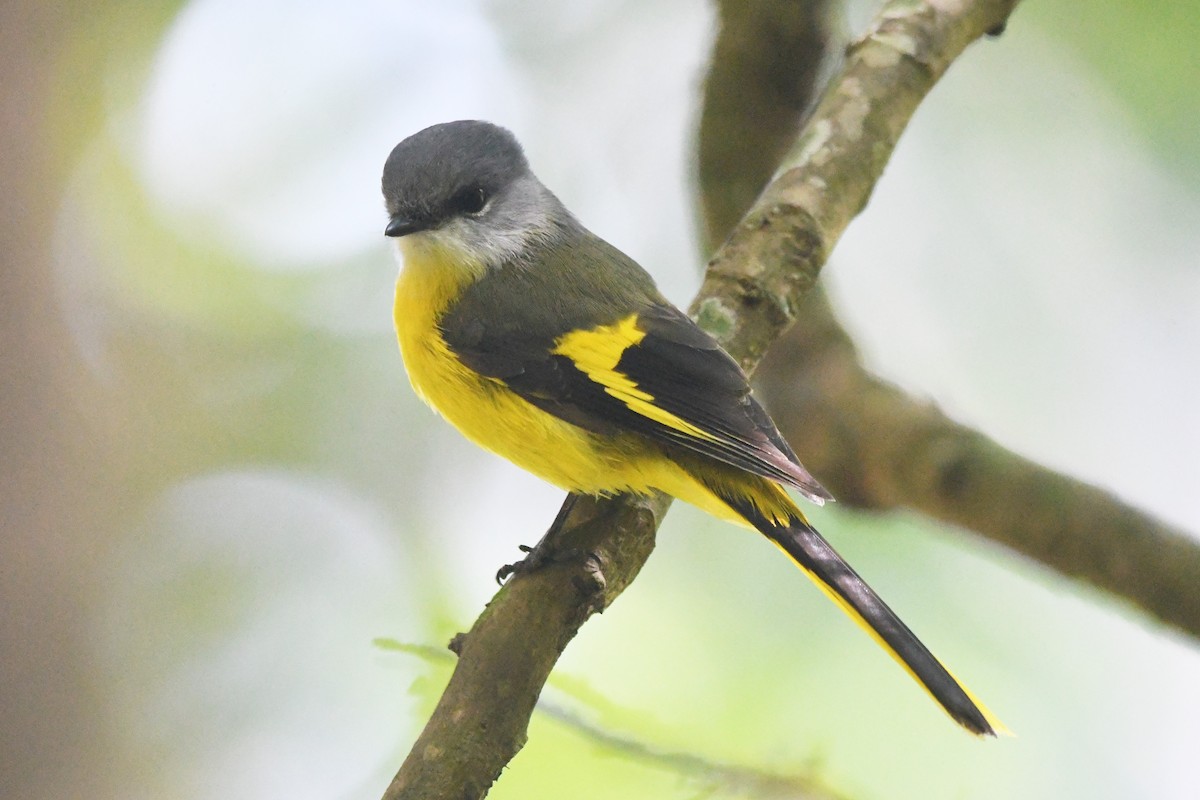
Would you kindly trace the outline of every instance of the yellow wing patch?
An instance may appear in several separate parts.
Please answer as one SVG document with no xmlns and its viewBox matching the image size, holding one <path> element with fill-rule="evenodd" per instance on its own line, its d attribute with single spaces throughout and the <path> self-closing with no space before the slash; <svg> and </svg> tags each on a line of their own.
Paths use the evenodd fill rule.
<svg viewBox="0 0 1200 800">
<path fill-rule="evenodd" d="M 603 386 L 606 393 L 619 400 L 634 412 L 688 436 L 709 441 L 716 441 L 717 437 L 657 405 L 654 396 L 640 389 L 636 381 L 617 369 L 622 356 L 629 348 L 638 346 L 647 334 L 637 327 L 637 314 L 632 314 L 611 325 L 569 332 L 558 339 L 553 353 L 568 358 L 593 381 Z"/>
</svg>

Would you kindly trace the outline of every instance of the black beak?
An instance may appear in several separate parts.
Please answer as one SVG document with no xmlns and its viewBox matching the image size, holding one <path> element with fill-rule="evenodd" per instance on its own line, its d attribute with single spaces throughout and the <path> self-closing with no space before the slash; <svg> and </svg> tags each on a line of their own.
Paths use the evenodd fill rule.
<svg viewBox="0 0 1200 800">
<path fill-rule="evenodd" d="M 433 221 L 422 213 L 411 217 L 405 216 L 401 213 L 394 213 L 388 221 L 388 227 L 383 229 L 383 236 L 390 236 L 394 239 L 399 236 L 404 236 L 417 233 L 421 230 L 427 230 L 434 227 Z"/>
<path fill-rule="evenodd" d="M 429 227 L 428 222 L 423 220 L 410 218 L 397 214 L 390 218 L 384 232 L 386 237 L 401 237 L 413 233 L 428 229 Z"/>
</svg>

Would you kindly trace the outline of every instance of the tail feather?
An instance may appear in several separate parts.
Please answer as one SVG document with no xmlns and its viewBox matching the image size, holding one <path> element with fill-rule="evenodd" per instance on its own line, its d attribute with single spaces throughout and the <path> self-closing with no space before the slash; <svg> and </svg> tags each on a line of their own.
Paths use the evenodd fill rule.
<svg viewBox="0 0 1200 800">
<path fill-rule="evenodd" d="M 803 517 L 798 510 L 790 513 L 786 522 L 777 521 L 777 514 L 764 512 L 751 498 L 729 497 L 727 492 L 721 492 L 722 499 L 785 552 L 832 599 L 857 622 L 915 678 L 955 721 L 974 734 L 994 736 L 1008 731 L 937 659 L 904 623 L 853 569 Z"/>
</svg>

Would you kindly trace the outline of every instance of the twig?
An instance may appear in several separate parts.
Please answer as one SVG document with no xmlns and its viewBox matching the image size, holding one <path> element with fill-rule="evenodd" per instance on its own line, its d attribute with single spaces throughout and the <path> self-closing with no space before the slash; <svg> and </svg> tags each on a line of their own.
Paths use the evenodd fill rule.
<svg viewBox="0 0 1200 800">
<path fill-rule="evenodd" d="M 828 787 L 815 774 L 817 769 L 809 768 L 810 774 L 787 774 L 713 760 L 693 753 L 666 750 L 629 737 L 620 735 L 584 719 L 580 714 L 547 700 L 543 692 L 536 704 L 536 712 L 559 723 L 592 743 L 648 765 L 671 771 L 690 781 L 703 784 L 708 788 L 757 797 L 763 800 L 846 800 L 845 796 Z M 414 656 L 432 664 L 444 665 L 454 663 L 450 650 L 380 638 L 374 642 L 378 648 Z M 594 696 L 589 701 L 590 691 L 582 698 L 577 686 L 569 688 L 561 675 L 553 675 L 548 679 L 551 687 L 596 710 Z"/>
<path fill-rule="evenodd" d="M 825 785 L 819 780 L 811 776 L 782 774 L 744 766 L 714 761 L 695 754 L 663 750 L 633 739 L 615 734 L 585 720 L 581 716 L 559 706 L 542 701 L 537 706 L 539 712 L 569 727 L 578 734 L 597 744 L 618 752 L 632 759 L 673 771 L 681 776 L 739 796 L 750 796 L 764 800 L 846 800 L 846 796 Z"/>
</svg>

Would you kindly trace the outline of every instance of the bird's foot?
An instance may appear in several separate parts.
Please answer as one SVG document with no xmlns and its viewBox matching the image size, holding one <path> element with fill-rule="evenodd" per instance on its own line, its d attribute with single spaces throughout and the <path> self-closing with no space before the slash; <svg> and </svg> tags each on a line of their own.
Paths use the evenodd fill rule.
<svg viewBox="0 0 1200 800">
<path fill-rule="evenodd" d="M 520 545 L 519 549 L 528 555 L 517 561 L 503 566 L 497 571 L 496 578 L 497 582 L 501 584 L 514 575 L 531 573 L 551 564 L 568 562 L 580 558 L 583 554 L 579 551 L 574 549 L 564 550 L 556 550 L 546 544 L 548 539 L 543 538 L 536 546 Z"/>
<path fill-rule="evenodd" d="M 568 562 L 589 557 L 592 554 L 584 553 L 576 548 L 568 548 L 564 549 L 557 547 L 555 542 L 579 496 L 574 494 L 569 494 L 549 529 L 535 546 L 520 545 L 520 550 L 527 554 L 525 558 L 503 566 L 497 571 L 496 579 L 501 585 L 510 577 L 516 574 L 528 574 L 550 564 Z"/>
</svg>

